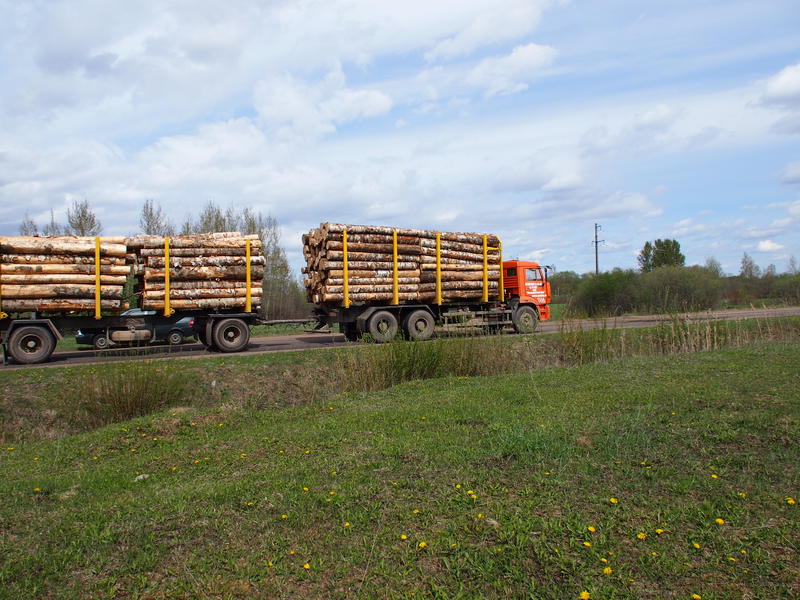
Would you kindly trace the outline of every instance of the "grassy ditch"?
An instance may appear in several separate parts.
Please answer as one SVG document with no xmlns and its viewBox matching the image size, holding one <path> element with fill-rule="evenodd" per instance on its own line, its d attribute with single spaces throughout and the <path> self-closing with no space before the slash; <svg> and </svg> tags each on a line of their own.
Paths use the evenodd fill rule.
<svg viewBox="0 0 800 600">
<path fill-rule="evenodd" d="M 346 392 L 378 391 L 406 381 L 454 376 L 474 376 L 530 372 L 553 366 L 570 366 L 642 356 L 647 357 L 748 346 L 770 340 L 800 341 L 800 318 L 791 318 L 693 323 L 676 318 L 657 327 L 644 329 L 604 329 L 581 331 L 565 321 L 558 334 L 526 336 L 482 336 L 438 339 L 423 343 L 401 342 L 385 345 L 351 347 L 334 350 L 248 356 L 229 355 L 211 359 L 156 361 L 147 360 L 63 368 L 0 372 L 0 443 L 53 438 L 83 431 L 176 404 L 201 408 L 223 406 L 232 409 L 278 408 L 325 401 Z"/>
<path fill-rule="evenodd" d="M 224 406 L 202 409 L 177 406 L 133 420 L 62 439 L 3 446 L 0 454 L 2 509 L 0 548 L 0 598 L 509 598 L 578 599 L 584 591 L 591 598 L 787 598 L 799 596 L 798 524 L 800 409 L 798 342 L 761 342 L 736 349 L 658 357 L 645 357 L 487 377 L 446 377 L 265 410 Z"/>
</svg>

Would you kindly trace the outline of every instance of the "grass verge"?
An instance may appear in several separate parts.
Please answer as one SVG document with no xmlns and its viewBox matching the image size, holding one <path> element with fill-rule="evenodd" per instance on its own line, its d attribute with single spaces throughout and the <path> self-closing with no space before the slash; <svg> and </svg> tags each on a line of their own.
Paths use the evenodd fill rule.
<svg viewBox="0 0 800 600">
<path fill-rule="evenodd" d="M 798 343 L 762 342 L 738 349 L 662 357 L 646 357 L 480 378 L 447 377 L 270 410 L 176 408 L 85 434 L 2 448 L 0 492 L 4 498 L 0 560 L 0 597 L 101 598 L 577 598 L 585 591 L 592 598 L 788 598 L 800 595 L 796 503 L 800 478 L 797 374 L 800 364 Z"/>
</svg>

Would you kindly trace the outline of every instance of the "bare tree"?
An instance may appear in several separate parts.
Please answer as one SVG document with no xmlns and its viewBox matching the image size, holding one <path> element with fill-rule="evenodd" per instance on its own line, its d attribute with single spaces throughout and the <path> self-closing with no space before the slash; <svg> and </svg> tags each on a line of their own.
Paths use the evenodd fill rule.
<svg viewBox="0 0 800 600">
<path fill-rule="evenodd" d="M 34 236 L 39 235 L 38 227 L 36 223 L 26 213 L 24 218 L 19 227 L 20 235 L 27 236 Z"/>
<path fill-rule="evenodd" d="M 745 279 L 756 279 L 761 277 L 761 270 L 751 257 L 745 252 L 741 260 L 740 276 Z"/>
<path fill-rule="evenodd" d="M 51 207 L 51 217 L 50 222 L 43 227 L 42 232 L 43 236 L 57 236 L 64 235 L 65 229 L 62 225 L 55 220 L 54 213 L 53 209 Z"/>
<path fill-rule="evenodd" d="M 174 228 L 171 222 L 159 206 L 151 199 L 146 199 L 142 208 L 139 222 L 142 232 L 149 235 L 169 236 L 174 235 Z"/>
<path fill-rule="evenodd" d="M 67 218 L 68 224 L 66 230 L 70 235 L 87 236 L 96 236 L 100 234 L 102 230 L 101 224 L 92 210 L 89 205 L 88 200 L 85 199 L 81 201 L 73 201 L 72 207 L 67 209 Z"/>
</svg>

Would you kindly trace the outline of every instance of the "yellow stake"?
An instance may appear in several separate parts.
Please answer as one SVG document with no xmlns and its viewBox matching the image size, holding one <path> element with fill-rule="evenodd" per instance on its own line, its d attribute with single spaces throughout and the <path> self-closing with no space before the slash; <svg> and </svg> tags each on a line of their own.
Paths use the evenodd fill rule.
<svg viewBox="0 0 800 600">
<path fill-rule="evenodd" d="M 393 302 L 394 306 L 399 304 L 399 296 L 398 273 L 398 260 L 397 237 L 397 233 L 395 230 L 393 233 Z"/>
<path fill-rule="evenodd" d="M 436 304 L 442 305 L 442 296 L 441 273 L 441 234 L 437 232 L 436 235 Z"/>
<path fill-rule="evenodd" d="M 483 291 L 482 302 L 488 302 L 488 256 L 487 235 L 483 234 Z"/>
<path fill-rule="evenodd" d="M 500 241 L 498 244 L 499 257 L 500 267 L 499 290 L 499 298 L 502 303 L 504 300 L 504 272 L 503 267 L 502 248 L 502 244 Z"/>
<path fill-rule="evenodd" d="M 8 315 L 2 311 L 2 266 L 0 263 L 0 319 L 3 319 L 8 317 Z"/>
<path fill-rule="evenodd" d="M 100 241 L 100 237 L 96 237 L 95 240 L 95 315 L 95 319 L 101 319 L 101 275 L 100 256 L 101 252 Z"/>
<path fill-rule="evenodd" d="M 249 239 L 246 243 L 246 301 L 245 312 L 251 312 L 251 242 Z"/>
<path fill-rule="evenodd" d="M 175 312 L 171 309 L 170 302 L 170 265 L 169 242 L 169 238 L 165 237 L 164 243 L 165 253 L 165 292 L 164 316 L 171 316 Z"/>
<path fill-rule="evenodd" d="M 344 308 L 350 308 L 349 285 L 348 258 L 348 251 L 347 232 L 345 228 L 343 232 L 343 280 L 344 302 Z"/>
</svg>

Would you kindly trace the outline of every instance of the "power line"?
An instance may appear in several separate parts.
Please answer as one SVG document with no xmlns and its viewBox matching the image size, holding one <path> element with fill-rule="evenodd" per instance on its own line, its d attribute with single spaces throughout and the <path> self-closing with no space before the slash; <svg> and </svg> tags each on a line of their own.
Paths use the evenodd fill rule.
<svg viewBox="0 0 800 600">
<path fill-rule="evenodd" d="M 599 253 L 598 249 L 600 244 L 605 242 L 605 240 L 598 240 L 598 233 L 602 228 L 600 224 L 594 223 L 594 239 L 593 243 L 595 251 L 595 273 L 599 275 Z"/>
</svg>

